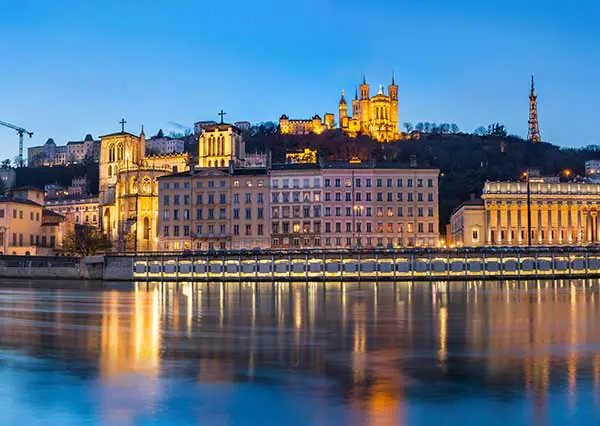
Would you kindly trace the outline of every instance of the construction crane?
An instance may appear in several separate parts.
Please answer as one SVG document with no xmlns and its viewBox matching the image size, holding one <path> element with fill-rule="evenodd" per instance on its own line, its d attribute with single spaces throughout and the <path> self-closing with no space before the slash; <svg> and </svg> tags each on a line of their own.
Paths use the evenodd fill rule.
<svg viewBox="0 0 600 426">
<path fill-rule="evenodd" d="M 25 129 L 15 125 L 6 122 L 0 121 L 0 125 L 7 127 L 16 131 L 19 136 L 19 153 L 17 159 L 17 163 L 21 168 L 24 164 L 23 153 L 23 137 L 26 133 L 30 138 L 33 136 L 33 132 L 31 132 Z"/>
</svg>

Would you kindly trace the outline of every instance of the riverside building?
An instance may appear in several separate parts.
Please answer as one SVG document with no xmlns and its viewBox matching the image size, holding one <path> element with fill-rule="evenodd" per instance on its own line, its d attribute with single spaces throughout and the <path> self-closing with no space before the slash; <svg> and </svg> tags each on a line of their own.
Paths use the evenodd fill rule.
<svg viewBox="0 0 600 426">
<path fill-rule="evenodd" d="M 558 178 L 532 177 L 527 182 L 486 182 L 483 189 L 482 201 L 477 207 L 467 202 L 456 209 L 451 218 L 452 239 L 459 245 L 469 246 L 480 245 L 494 246 L 537 245 L 581 245 L 594 244 L 600 242 L 600 229 L 598 221 L 598 211 L 600 207 L 600 184 L 583 182 L 560 182 Z"/>
</svg>

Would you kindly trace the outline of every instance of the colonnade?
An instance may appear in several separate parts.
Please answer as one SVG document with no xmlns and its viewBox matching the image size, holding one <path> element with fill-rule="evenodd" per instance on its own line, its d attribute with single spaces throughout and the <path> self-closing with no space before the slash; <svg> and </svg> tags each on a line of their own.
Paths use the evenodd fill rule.
<svg viewBox="0 0 600 426">
<path fill-rule="evenodd" d="M 527 202 L 515 201 L 485 203 L 485 231 L 486 245 L 527 245 L 529 241 L 527 234 L 528 230 L 528 217 L 531 216 L 531 245 L 579 245 L 596 243 L 600 242 L 600 228 L 598 220 L 598 207 L 596 203 L 563 201 L 532 201 L 529 205 L 529 215 Z"/>
</svg>

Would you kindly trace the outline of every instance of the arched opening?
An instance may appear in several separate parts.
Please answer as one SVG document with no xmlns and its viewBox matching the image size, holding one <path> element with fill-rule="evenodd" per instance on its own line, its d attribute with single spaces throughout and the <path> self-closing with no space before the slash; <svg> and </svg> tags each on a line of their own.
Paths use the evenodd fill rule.
<svg viewBox="0 0 600 426">
<path fill-rule="evenodd" d="M 117 161 L 123 161 L 124 159 L 124 147 L 122 143 L 121 142 L 118 146 L 117 151 Z"/>
<path fill-rule="evenodd" d="M 130 179 L 129 192 L 130 194 L 134 194 L 137 193 L 137 180 L 136 176 L 132 176 Z"/>
<path fill-rule="evenodd" d="M 114 162 L 115 160 L 115 146 L 111 144 L 108 149 L 108 154 L 109 152 L 108 158 L 109 156 L 109 162 Z"/>
<path fill-rule="evenodd" d="M 212 165 L 211 160 L 208 160 L 207 165 L 208 167 L 212 167 Z"/>
<path fill-rule="evenodd" d="M 108 167 L 108 177 L 112 177 L 112 167 L 110 164 Z"/>
<path fill-rule="evenodd" d="M 103 216 L 104 225 L 104 229 L 106 233 L 110 235 L 111 233 L 111 224 L 110 209 L 108 208 L 106 208 L 104 212 L 104 218 Z"/>
<path fill-rule="evenodd" d="M 141 187 L 142 193 L 147 194 L 151 194 L 152 192 L 152 181 L 150 177 L 146 176 L 142 179 L 142 183 Z"/>
<path fill-rule="evenodd" d="M 221 167 L 225 167 L 225 160 L 222 159 L 221 162 Z"/>
<path fill-rule="evenodd" d="M 149 240 L 150 238 L 150 231 L 151 233 L 150 225 L 150 221 L 148 217 L 145 217 L 143 223 L 143 239 L 145 240 Z"/>
</svg>

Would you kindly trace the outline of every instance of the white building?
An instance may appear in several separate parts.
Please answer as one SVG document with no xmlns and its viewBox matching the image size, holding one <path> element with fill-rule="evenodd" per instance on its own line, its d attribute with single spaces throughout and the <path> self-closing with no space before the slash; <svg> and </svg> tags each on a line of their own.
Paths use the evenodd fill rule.
<svg viewBox="0 0 600 426">
<path fill-rule="evenodd" d="M 162 128 L 156 135 L 146 140 L 145 144 L 146 154 L 149 155 L 158 155 L 178 153 L 184 152 L 185 143 L 183 139 L 172 138 L 164 135 Z"/>
</svg>

